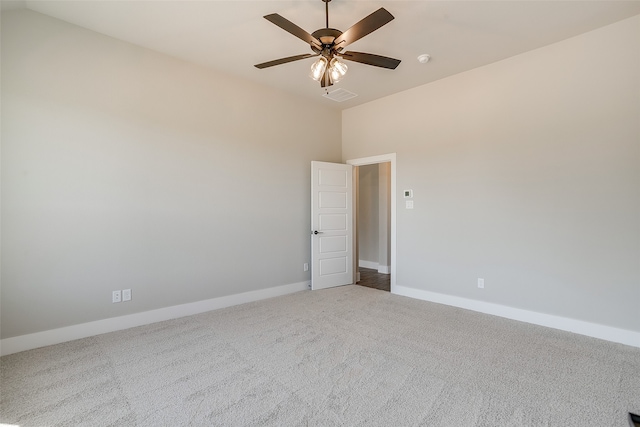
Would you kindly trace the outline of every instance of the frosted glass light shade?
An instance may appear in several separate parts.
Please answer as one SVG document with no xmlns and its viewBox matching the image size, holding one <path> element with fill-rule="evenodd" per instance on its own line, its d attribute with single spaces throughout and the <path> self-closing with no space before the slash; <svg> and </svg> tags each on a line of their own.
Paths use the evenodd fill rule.
<svg viewBox="0 0 640 427">
<path fill-rule="evenodd" d="M 329 71 L 332 82 L 338 82 L 346 73 L 348 69 L 347 65 L 336 57 L 331 60 L 329 67 Z"/>
<path fill-rule="evenodd" d="M 320 81 L 324 74 L 328 61 L 324 56 L 320 56 L 317 61 L 312 64 L 311 69 L 309 76 L 316 81 Z"/>
</svg>

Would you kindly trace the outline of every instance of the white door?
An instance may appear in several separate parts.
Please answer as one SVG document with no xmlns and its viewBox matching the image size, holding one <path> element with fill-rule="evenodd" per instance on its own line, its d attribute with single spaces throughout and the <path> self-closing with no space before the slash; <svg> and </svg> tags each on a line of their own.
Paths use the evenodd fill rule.
<svg viewBox="0 0 640 427">
<path fill-rule="evenodd" d="M 353 183 L 353 165 L 348 165 L 313 161 L 311 166 L 312 172 L 312 178 L 311 189 L 312 195 L 311 216 L 312 236 L 311 285 L 313 290 L 339 286 L 353 283 Z"/>
</svg>

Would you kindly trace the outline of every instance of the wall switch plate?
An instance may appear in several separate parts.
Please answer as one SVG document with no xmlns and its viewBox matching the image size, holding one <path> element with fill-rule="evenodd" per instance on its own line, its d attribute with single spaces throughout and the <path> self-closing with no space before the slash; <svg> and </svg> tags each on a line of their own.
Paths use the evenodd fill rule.
<svg viewBox="0 0 640 427">
<path fill-rule="evenodd" d="M 121 291 L 119 290 L 117 290 L 112 292 L 112 303 L 117 303 L 121 302 Z"/>
<path fill-rule="evenodd" d="M 477 283 L 478 288 L 479 288 L 483 289 L 484 287 L 484 279 L 482 278 L 478 278 Z"/>
<path fill-rule="evenodd" d="M 413 198 L 413 191 L 412 189 L 408 189 L 403 191 L 404 198 Z"/>
<path fill-rule="evenodd" d="M 130 301 L 132 297 L 131 290 L 132 289 L 124 289 L 126 290 L 122 290 L 122 301 Z"/>
<path fill-rule="evenodd" d="M 309 270 L 309 265 L 308 263 L 304 263 L 303 265 L 303 269 L 305 272 Z"/>
</svg>

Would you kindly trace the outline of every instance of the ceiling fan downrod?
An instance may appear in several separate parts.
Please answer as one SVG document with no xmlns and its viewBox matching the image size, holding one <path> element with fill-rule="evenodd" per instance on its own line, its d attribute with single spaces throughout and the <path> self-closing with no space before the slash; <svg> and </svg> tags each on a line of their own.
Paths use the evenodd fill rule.
<svg viewBox="0 0 640 427">
<path fill-rule="evenodd" d="M 329 26 L 328 9 L 328 3 L 332 0 L 323 0 L 321 1 L 325 2 L 326 20 L 326 27 L 328 30 Z"/>
<path fill-rule="evenodd" d="M 342 33 L 341 31 L 329 27 L 329 7 L 328 5 L 331 0 L 322 0 L 325 4 L 325 28 L 316 30 L 311 35 L 321 42 L 322 46 L 317 50 L 312 43 L 311 47 L 315 52 L 324 56 L 329 60 L 331 60 L 335 51 L 338 51 L 337 47 L 334 42 Z"/>
</svg>

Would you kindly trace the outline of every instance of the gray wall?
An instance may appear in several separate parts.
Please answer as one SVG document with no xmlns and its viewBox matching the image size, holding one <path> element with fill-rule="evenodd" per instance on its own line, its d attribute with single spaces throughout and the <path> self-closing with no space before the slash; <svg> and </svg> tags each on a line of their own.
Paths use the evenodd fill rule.
<svg viewBox="0 0 640 427">
<path fill-rule="evenodd" d="M 380 272 L 388 273 L 390 264 L 390 162 L 377 164 L 358 166 L 358 238 L 359 260 L 364 268 L 372 268 L 375 263 Z"/>
<path fill-rule="evenodd" d="M 379 214 L 378 231 L 378 255 L 379 271 L 390 275 L 391 257 L 391 163 L 389 162 L 378 164 L 378 210 Z"/>
<path fill-rule="evenodd" d="M 150 51 L 26 10 L 2 12 L 2 261 L 1 338 L 6 338 L 115 316 L 309 280 L 302 263 L 309 261 L 310 197 L 310 160 L 340 161 L 340 113 L 315 107 L 305 101 Z M 111 304 L 111 290 L 132 288 L 132 302 Z M 316 122 L 337 124 L 319 132 L 308 132 L 309 116 Z"/>
<path fill-rule="evenodd" d="M 377 264 L 379 255 L 379 240 L 378 236 L 379 220 L 379 213 L 378 168 L 378 164 L 368 165 L 358 167 L 358 211 L 357 216 L 359 260 Z"/>
<path fill-rule="evenodd" d="M 393 152 L 397 153 L 397 285 L 406 287 L 514 307 L 640 332 L 638 305 L 640 295 L 640 78 L 640 15 L 592 32 L 382 99 L 343 112 L 343 159 L 353 159 Z M 415 210 L 404 210 L 401 189 L 414 189 Z M 477 278 L 485 278 L 485 289 L 477 289 Z"/>
</svg>

